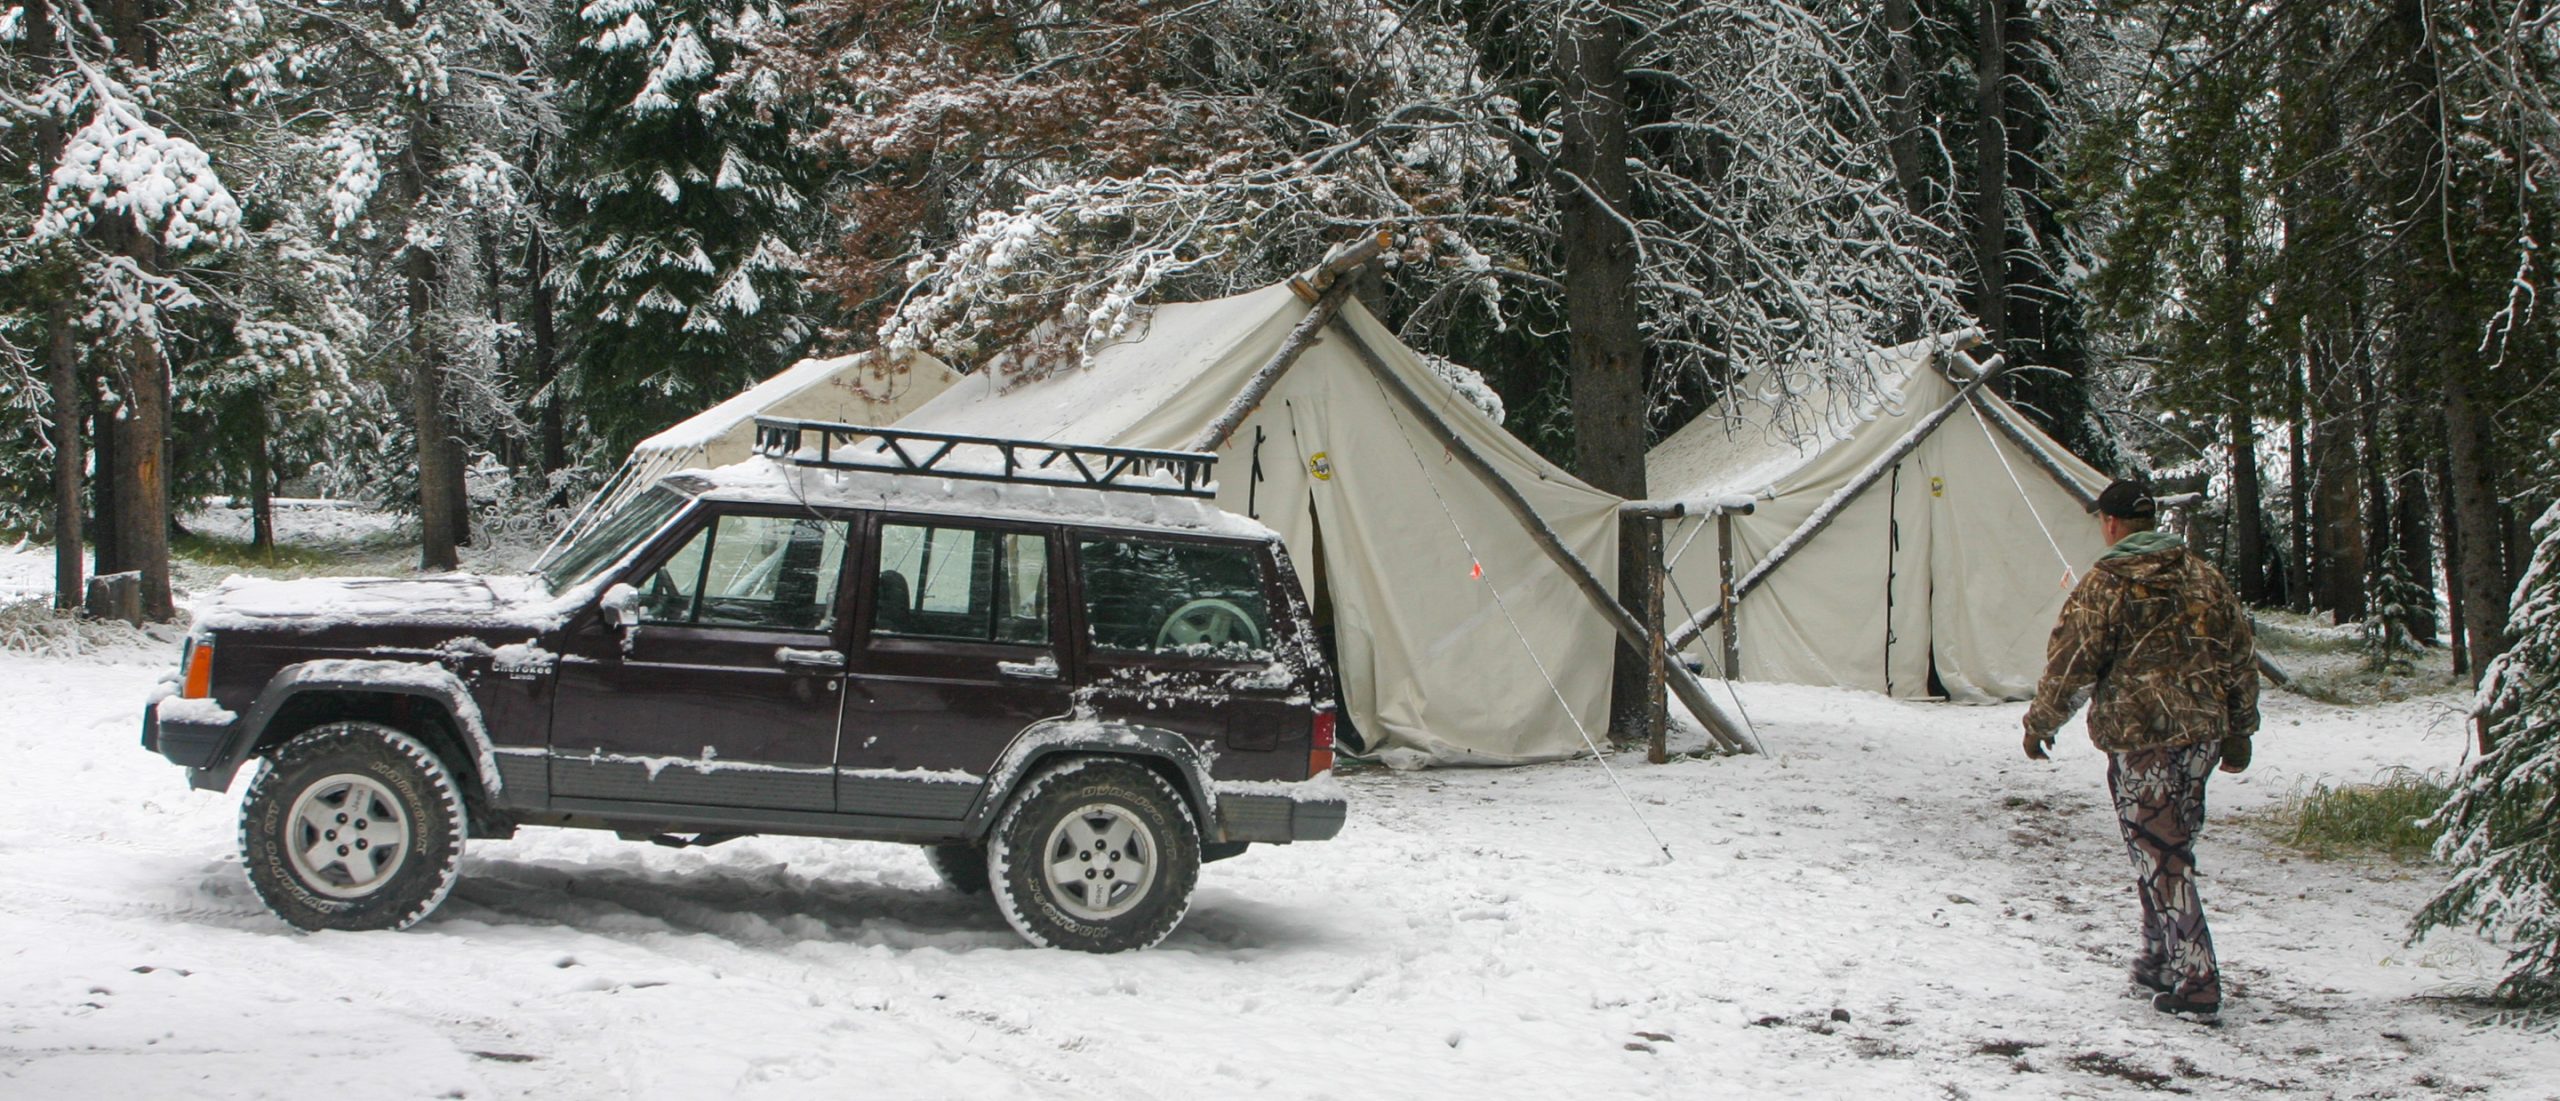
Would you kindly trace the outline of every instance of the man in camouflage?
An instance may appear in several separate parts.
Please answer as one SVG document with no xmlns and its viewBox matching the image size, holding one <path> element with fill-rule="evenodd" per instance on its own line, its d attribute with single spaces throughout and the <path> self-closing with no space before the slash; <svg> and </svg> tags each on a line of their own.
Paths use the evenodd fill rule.
<svg viewBox="0 0 2560 1101">
<path fill-rule="evenodd" d="M 2097 502 L 2111 547 L 2071 594 L 2050 637 L 2047 666 L 2025 720 L 2024 750 L 2030 760 L 2046 761 L 2056 730 L 2086 701 L 2092 740 L 2109 757 L 2108 784 L 2134 865 L 2141 908 L 2143 945 L 2132 966 L 2132 980 L 2153 992 L 2155 1009 L 2209 1019 L 2218 1013 L 2221 994 L 2217 963 L 2196 887 L 2192 845 L 2203 821 L 2205 784 L 2215 766 L 2236 773 L 2246 768 L 2258 723 L 2256 670 L 2250 621 L 2222 575 L 2174 535 L 2153 530 L 2157 506 L 2148 484 L 2131 479 L 2110 485 Z"/>
</svg>

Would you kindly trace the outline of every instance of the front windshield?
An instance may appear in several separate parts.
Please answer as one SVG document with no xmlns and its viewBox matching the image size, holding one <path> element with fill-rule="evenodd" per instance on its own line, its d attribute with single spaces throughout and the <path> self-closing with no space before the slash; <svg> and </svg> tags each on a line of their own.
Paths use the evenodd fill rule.
<svg viewBox="0 0 2560 1101">
<path fill-rule="evenodd" d="M 619 560 L 632 545 L 659 530 L 666 521 L 685 505 L 690 498 L 662 485 L 647 489 L 606 520 L 590 527 L 538 572 L 555 596 L 587 581 L 598 572 Z"/>
</svg>

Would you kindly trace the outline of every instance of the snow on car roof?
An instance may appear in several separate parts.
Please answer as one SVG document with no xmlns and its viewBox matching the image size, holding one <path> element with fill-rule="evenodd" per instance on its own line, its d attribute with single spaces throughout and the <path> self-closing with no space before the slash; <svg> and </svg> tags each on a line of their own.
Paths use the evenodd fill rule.
<svg viewBox="0 0 2560 1101">
<path fill-rule="evenodd" d="M 1271 528 L 1197 498 L 1115 489 L 1101 489 L 1061 484 L 983 481 L 930 474 L 896 474 L 792 465 L 759 455 L 722 468 L 682 471 L 659 482 L 681 493 L 725 501 L 871 509 L 1115 527 L 1270 541 L 1280 538 Z M 965 451 L 942 462 L 942 468 L 993 473 L 1001 469 L 994 458 L 966 455 Z"/>
</svg>

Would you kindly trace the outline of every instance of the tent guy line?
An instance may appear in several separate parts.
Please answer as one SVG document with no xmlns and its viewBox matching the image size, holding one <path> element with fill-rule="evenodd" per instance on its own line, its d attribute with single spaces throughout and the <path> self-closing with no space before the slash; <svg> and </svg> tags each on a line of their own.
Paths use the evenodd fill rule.
<svg viewBox="0 0 2560 1101">
<path fill-rule="evenodd" d="M 1406 450 L 1449 527 L 1472 562 L 1478 562 L 1474 577 L 1483 583 L 1504 620 L 1581 739 L 1629 811 L 1668 864 L 1675 859 L 1667 843 L 1653 827 L 1546 666 L 1513 615 L 1493 575 L 1483 573 L 1473 545 L 1409 434 L 1400 433 L 1406 445 Z M 1372 378 L 1382 398 L 1391 398 L 1383 378 Z M 1401 426 L 1402 416 L 1396 413 L 1392 399 L 1387 405 Z"/>
</svg>

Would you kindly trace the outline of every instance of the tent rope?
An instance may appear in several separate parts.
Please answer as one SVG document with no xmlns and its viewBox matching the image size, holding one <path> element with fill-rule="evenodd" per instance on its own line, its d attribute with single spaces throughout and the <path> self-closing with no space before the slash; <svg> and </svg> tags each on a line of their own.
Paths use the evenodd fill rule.
<svg viewBox="0 0 2560 1101">
<path fill-rule="evenodd" d="M 1422 477 L 1423 481 L 1470 560 L 1472 569 L 1485 585 L 1505 621 L 1582 740 L 1642 829 L 1646 832 L 1667 863 L 1674 859 L 1669 847 L 1650 824 L 1541 659 L 1512 614 L 1498 586 L 1482 572 L 1481 560 L 1412 440 L 1401 411 L 1386 390 L 1384 384 L 1373 378 L 1383 404 L 1398 423 L 1399 434 Z"/>
<path fill-rule="evenodd" d="M 2063 569 L 2062 587 L 2068 590 L 2077 582 L 2076 573 L 2068 557 L 2059 546 L 2058 541 L 2043 519 L 2006 456 L 1999 439 L 1989 426 L 1979 405 L 1968 401 L 1968 407 L 1991 446 L 1991 449 L 2010 479 Z"/>
</svg>

